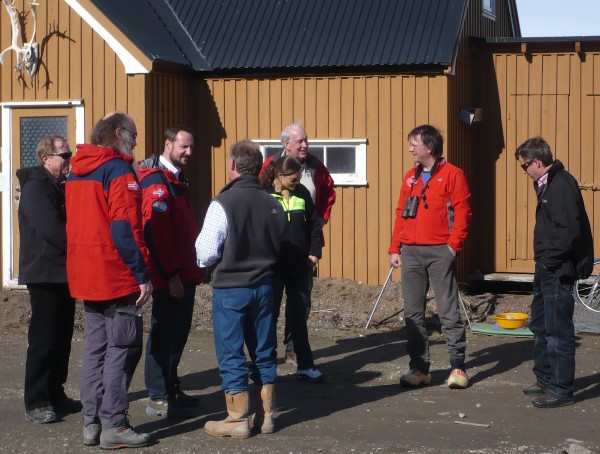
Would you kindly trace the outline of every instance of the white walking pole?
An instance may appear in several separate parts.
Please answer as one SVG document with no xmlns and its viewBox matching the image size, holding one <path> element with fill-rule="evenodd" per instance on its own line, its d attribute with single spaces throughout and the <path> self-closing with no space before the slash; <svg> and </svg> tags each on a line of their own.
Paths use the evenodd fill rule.
<svg viewBox="0 0 600 454">
<path fill-rule="evenodd" d="M 373 317 L 383 293 L 391 277 L 394 268 L 392 265 L 389 272 L 381 290 L 374 304 L 374 306 L 369 318 L 365 327 L 365 330 L 368 329 L 370 323 Z"/>
<path fill-rule="evenodd" d="M 471 322 L 468 315 L 466 307 L 459 291 L 458 293 L 458 297 L 460 305 L 461 305 L 464 312 L 470 329 L 472 330 L 472 327 Z"/>
</svg>

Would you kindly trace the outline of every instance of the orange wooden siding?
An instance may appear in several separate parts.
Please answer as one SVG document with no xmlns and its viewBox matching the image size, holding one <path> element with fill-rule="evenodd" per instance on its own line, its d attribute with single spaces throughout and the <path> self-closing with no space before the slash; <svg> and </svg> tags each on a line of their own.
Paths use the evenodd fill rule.
<svg viewBox="0 0 600 454">
<path fill-rule="evenodd" d="M 402 176 L 413 164 L 407 148 L 406 134 L 416 125 L 424 123 L 437 124 L 445 131 L 447 123 L 447 87 L 446 76 L 383 76 L 211 79 L 207 81 L 217 114 L 223 127 L 223 139 L 219 144 L 211 146 L 212 194 L 216 193 L 227 183 L 226 160 L 229 147 L 236 141 L 244 138 L 259 139 L 278 139 L 283 128 L 296 120 L 303 123 L 310 139 L 342 139 L 367 138 L 367 187 L 336 187 L 337 197 L 330 222 L 325 228 L 326 245 L 319 269 L 320 277 L 343 277 L 372 284 L 382 283 L 389 270 L 388 248 L 394 221 L 394 214 Z"/>
<path fill-rule="evenodd" d="M 481 268 L 497 272 L 533 272 L 533 233 L 536 199 L 531 180 L 520 169 L 514 157 L 515 149 L 527 139 L 539 135 L 546 139 L 554 154 L 579 181 L 594 233 L 600 229 L 599 189 L 600 159 L 596 158 L 599 146 L 596 131 L 600 131 L 600 51 L 592 50 L 578 54 L 574 49 L 574 44 L 528 44 L 528 52 L 524 53 L 515 45 L 490 46 L 490 52 L 487 56 L 492 76 L 486 86 L 486 107 L 490 120 L 486 128 L 490 133 L 486 140 L 479 141 L 479 149 L 494 166 L 493 184 L 481 184 L 481 189 L 491 191 L 490 203 L 494 205 L 490 227 L 495 229 L 492 257 L 480 259 Z M 596 241 L 596 252 L 600 251 L 600 245 Z"/>
<path fill-rule="evenodd" d="M 136 155 L 142 157 L 145 146 L 144 104 L 145 100 L 145 75 L 127 75 L 121 62 L 112 49 L 63 0 L 45 0 L 37 7 L 37 40 L 39 44 L 41 61 L 37 72 L 32 78 L 28 74 L 15 72 L 13 67 L 16 62 L 16 54 L 12 51 L 4 55 L 4 62 L 0 68 L 0 92 L 1 102 L 30 101 L 54 101 L 83 100 L 85 108 L 85 130 L 87 139 L 94 123 L 107 112 L 117 109 L 126 111 L 136 120 L 139 134 Z M 0 18 L 0 49 L 10 46 L 12 38 L 11 25 L 8 15 L 3 6 Z M 29 40 L 33 27 L 30 13 L 26 18 L 25 37 Z M 29 11 L 27 0 L 16 0 L 15 5 L 18 11 Z"/>
</svg>

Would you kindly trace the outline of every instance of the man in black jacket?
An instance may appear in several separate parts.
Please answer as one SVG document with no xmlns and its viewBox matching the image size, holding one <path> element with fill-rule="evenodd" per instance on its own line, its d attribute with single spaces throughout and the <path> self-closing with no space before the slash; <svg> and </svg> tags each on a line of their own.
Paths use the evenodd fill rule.
<svg viewBox="0 0 600 454">
<path fill-rule="evenodd" d="M 593 259 L 593 243 L 589 221 L 578 184 L 574 177 L 566 171 L 560 160 L 554 160 L 550 147 L 543 138 L 537 137 L 526 141 L 517 149 L 515 156 L 524 172 L 533 179 L 537 196 L 536 223 L 534 230 L 534 246 L 535 274 L 529 327 L 535 336 L 533 371 L 537 382 L 522 389 L 525 395 L 535 396 L 531 404 L 538 408 L 553 408 L 574 404 L 575 338 L 573 319 L 574 300 L 571 292 L 576 279 L 588 277 L 591 270 L 589 266 Z"/>
<path fill-rule="evenodd" d="M 20 183 L 21 192 L 18 210 L 20 238 L 19 263 L 19 284 L 26 284 L 30 295 L 32 313 L 29 326 L 24 393 L 26 419 L 39 424 L 51 422 L 57 418 L 55 412 L 74 412 L 80 410 L 79 402 L 67 398 L 63 386 L 67 379 L 73 329 L 75 302 L 70 295 L 66 272 L 66 223 L 64 182 L 69 171 L 71 152 L 65 139 L 57 135 L 48 135 L 39 142 L 36 151 L 36 159 L 40 166 L 18 169 L 16 173 Z"/>
</svg>

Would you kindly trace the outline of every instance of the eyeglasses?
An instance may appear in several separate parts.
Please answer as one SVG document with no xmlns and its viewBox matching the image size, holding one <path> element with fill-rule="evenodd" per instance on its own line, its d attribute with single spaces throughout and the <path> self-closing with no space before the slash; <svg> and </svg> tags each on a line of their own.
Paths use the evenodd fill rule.
<svg viewBox="0 0 600 454">
<path fill-rule="evenodd" d="M 59 156 L 63 159 L 66 160 L 71 158 L 73 153 L 71 152 L 64 152 L 60 153 L 51 153 L 48 155 L 55 156 Z"/>
<path fill-rule="evenodd" d="M 520 164 L 520 166 L 524 172 L 526 172 L 528 168 L 533 162 L 535 160 L 522 164 Z"/>
<path fill-rule="evenodd" d="M 126 128 L 122 127 L 120 129 L 124 130 L 131 134 L 134 140 L 136 140 L 138 134 L 131 131 Z"/>
<path fill-rule="evenodd" d="M 290 179 L 290 182 L 295 183 L 299 183 L 301 180 L 301 178 L 297 177 L 295 177 Z M 279 174 L 279 177 L 289 177 L 295 174 Z"/>
</svg>

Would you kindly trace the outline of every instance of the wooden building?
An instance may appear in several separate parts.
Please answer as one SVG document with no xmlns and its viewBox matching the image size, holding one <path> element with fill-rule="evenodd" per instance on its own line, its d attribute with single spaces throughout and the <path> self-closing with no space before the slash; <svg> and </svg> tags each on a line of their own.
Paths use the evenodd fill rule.
<svg viewBox="0 0 600 454">
<path fill-rule="evenodd" d="M 136 155 L 139 159 L 161 149 L 160 139 L 164 128 L 174 123 L 186 123 L 195 130 L 196 148 L 188 172 L 197 213 L 201 220 L 210 199 L 225 183 L 228 146 L 242 138 L 258 140 L 267 155 L 277 148 L 280 131 L 292 121 L 302 121 L 311 140 L 311 149 L 326 162 L 336 181 L 337 200 L 325 234 L 327 246 L 319 268 L 319 276 L 343 277 L 372 284 L 382 283 L 389 269 L 388 249 L 401 177 L 413 164 L 408 151 L 406 133 L 416 125 L 430 123 L 444 131 L 446 157 L 465 170 L 473 192 L 474 219 L 471 235 L 458 263 L 463 280 L 475 269 L 483 273 L 532 271 L 529 230 L 500 252 L 509 234 L 520 232 L 522 220 L 531 218 L 514 188 L 527 195 L 527 181 L 509 181 L 497 187 L 494 178 L 507 169 L 516 169 L 510 147 L 525 134 L 508 114 L 496 94 L 508 89 L 508 71 L 498 76 L 497 68 L 504 57 L 507 65 L 526 62 L 532 72 L 540 65 L 532 55 L 510 58 L 506 52 L 522 44 L 485 43 L 488 37 L 520 38 L 515 0 L 223 0 L 38 0 L 36 19 L 39 65 L 34 75 L 14 70 L 16 51 L 6 52 L 0 73 L 0 104 L 2 108 L 2 252 L 3 286 L 15 286 L 17 277 L 16 168 L 33 164 L 31 147 L 48 130 L 63 132 L 73 145 L 87 140 L 94 123 L 107 112 L 116 109 L 127 111 L 136 121 L 139 135 Z M 33 21 L 29 0 L 15 0 L 20 25 L 19 42 L 31 40 Z M 0 48 L 5 49 L 13 42 L 10 18 L 5 8 L 0 13 Z M 505 250 L 518 250 L 523 261 L 518 267 Z M 556 128 L 564 127 L 566 119 L 560 115 Z M 496 228 L 498 219 L 505 222 L 505 228 Z M 564 73 L 553 76 L 563 84 Z M 482 111 L 482 121 L 471 123 Z"/>
<path fill-rule="evenodd" d="M 473 238 L 479 253 L 473 257 L 471 270 L 483 275 L 490 273 L 533 273 L 533 228 L 535 221 L 536 196 L 530 180 L 517 164 L 514 154 L 518 146 L 530 137 L 541 136 L 547 140 L 556 158 L 562 161 L 568 171 L 579 181 L 593 233 L 600 230 L 600 139 L 600 37 L 575 37 L 571 38 L 508 38 L 490 39 L 476 51 L 482 70 L 487 76 L 479 80 L 482 104 L 487 119 L 478 132 L 472 155 L 479 174 L 475 188 L 489 197 L 478 197 L 477 216 L 485 222 L 476 229 L 477 236 Z M 600 243 L 596 237 L 596 251 L 600 250 Z"/>
</svg>

